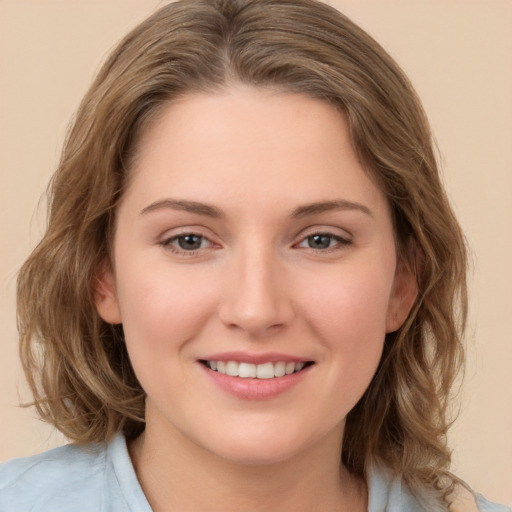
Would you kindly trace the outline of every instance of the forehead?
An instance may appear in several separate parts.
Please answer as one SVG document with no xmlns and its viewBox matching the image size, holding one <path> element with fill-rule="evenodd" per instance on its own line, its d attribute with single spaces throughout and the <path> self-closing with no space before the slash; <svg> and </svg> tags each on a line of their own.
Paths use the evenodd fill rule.
<svg viewBox="0 0 512 512">
<path fill-rule="evenodd" d="M 344 115 L 330 104 L 300 94 L 238 86 L 216 93 L 199 93 L 186 95 L 164 106 L 142 135 L 133 167 L 130 189 L 147 196 L 147 201 L 165 193 L 174 195 L 178 192 L 189 199 L 210 201 L 225 197 L 236 197 L 242 202 L 252 198 L 265 202 L 278 199 L 280 203 L 290 200 L 306 203 L 316 200 L 338 199 L 340 195 L 349 200 L 364 200 L 375 205 L 383 202 L 382 194 L 363 170 L 353 149 Z"/>
<path fill-rule="evenodd" d="M 182 95 L 161 107 L 152 121 L 142 134 L 140 142 L 141 153 L 144 154 L 144 147 L 170 137 L 184 141 L 202 142 L 206 147 L 229 142 L 231 149 L 241 143 L 265 144 L 267 149 L 283 147 L 283 143 L 295 141 L 294 150 L 302 142 L 314 143 L 316 139 L 322 138 L 325 144 L 336 137 L 335 144 L 339 146 L 346 141 L 337 137 L 345 126 L 345 117 L 343 113 L 330 104 L 299 93 L 293 93 L 273 88 L 263 88 L 241 85 L 233 85 L 219 91 L 208 93 L 199 92 Z"/>
</svg>

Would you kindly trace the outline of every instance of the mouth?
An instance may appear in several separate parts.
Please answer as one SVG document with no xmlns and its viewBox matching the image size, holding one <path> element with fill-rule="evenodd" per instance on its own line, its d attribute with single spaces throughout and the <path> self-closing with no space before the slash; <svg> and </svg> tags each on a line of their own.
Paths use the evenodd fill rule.
<svg viewBox="0 0 512 512">
<path fill-rule="evenodd" d="M 267 362 L 256 364 L 247 362 L 216 360 L 200 360 L 200 363 L 210 370 L 214 372 L 233 377 L 238 377 L 242 379 L 255 379 L 266 380 L 279 378 L 298 373 L 313 365 L 315 361 L 285 361 Z"/>
</svg>

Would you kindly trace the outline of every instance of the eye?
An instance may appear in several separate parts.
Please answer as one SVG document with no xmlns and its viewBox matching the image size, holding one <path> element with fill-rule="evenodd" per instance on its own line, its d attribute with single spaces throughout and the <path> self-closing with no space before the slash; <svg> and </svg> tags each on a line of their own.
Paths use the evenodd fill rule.
<svg viewBox="0 0 512 512">
<path fill-rule="evenodd" d="M 337 235 L 330 233 L 315 233 L 308 236 L 301 241 L 297 246 L 301 248 L 307 248 L 315 250 L 327 250 L 349 245 L 351 242 L 348 240 Z"/>
<path fill-rule="evenodd" d="M 161 245 L 177 252 L 191 252 L 206 248 L 211 247 L 212 243 L 204 236 L 194 233 L 183 233 L 167 239 L 161 242 Z"/>
</svg>

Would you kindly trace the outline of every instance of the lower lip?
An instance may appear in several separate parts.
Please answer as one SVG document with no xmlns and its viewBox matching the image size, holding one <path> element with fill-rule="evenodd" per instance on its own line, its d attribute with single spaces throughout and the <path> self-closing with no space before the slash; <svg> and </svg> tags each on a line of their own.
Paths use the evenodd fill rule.
<svg viewBox="0 0 512 512">
<path fill-rule="evenodd" d="M 260 401 L 272 399 L 291 389 L 304 379 L 314 365 L 310 365 L 298 372 L 281 377 L 277 377 L 269 379 L 243 378 L 230 376 L 210 369 L 200 363 L 201 366 L 209 378 L 224 391 L 240 399 Z"/>
</svg>

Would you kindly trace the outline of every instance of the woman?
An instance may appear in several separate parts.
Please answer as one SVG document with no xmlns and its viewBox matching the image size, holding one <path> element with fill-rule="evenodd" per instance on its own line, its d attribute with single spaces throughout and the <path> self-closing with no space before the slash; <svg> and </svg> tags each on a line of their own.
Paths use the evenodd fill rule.
<svg viewBox="0 0 512 512">
<path fill-rule="evenodd" d="M 28 460 L 13 461 L 0 469 L 0 510 L 206 510 L 444 510 L 461 507 L 465 488 L 449 473 L 450 455 L 445 441 L 447 397 L 462 360 L 461 338 L 466 314 L 465 253 L 463 237 L 439 182 L 428 125 L 410 84 L 392 60 L 370 37 L 330 7 L 310 1 L 186 1 L 166 6 L 129 34 L 117 47 L 82 102 L 52 184 L 48 232 L 19 274 L 19 307 L 22 358 L 39 413 L 76 443 Z M 468 495 L 469 507 L 492 510 L 490 502 Z"/>
</svg>

